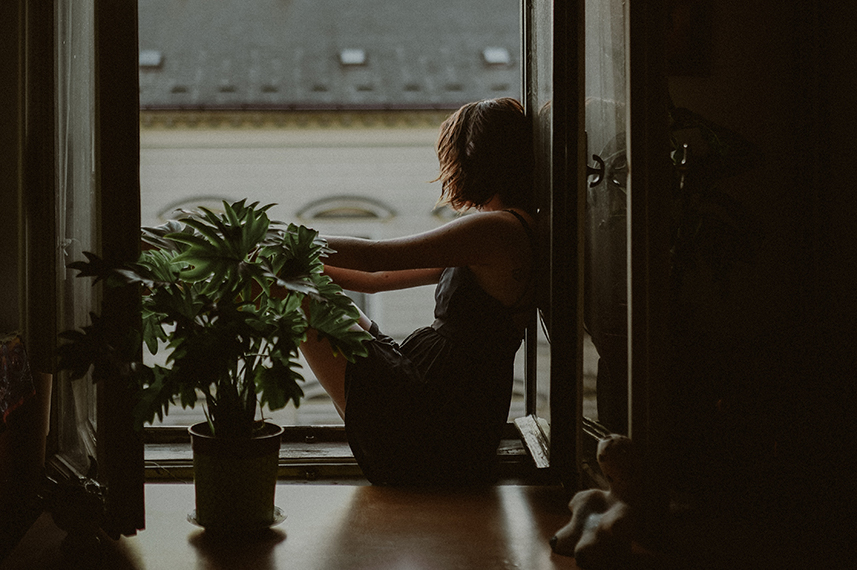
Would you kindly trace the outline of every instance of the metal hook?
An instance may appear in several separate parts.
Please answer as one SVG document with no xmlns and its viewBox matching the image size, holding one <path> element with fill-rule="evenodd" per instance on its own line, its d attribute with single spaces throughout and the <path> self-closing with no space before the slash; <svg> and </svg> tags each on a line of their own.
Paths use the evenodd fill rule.
<svg viewBox="0 0 857 570">
<path fill-rule="evenodd" d="M 592 157 L 598 165 L 597 169 L 588 165 L 587 166 L 587 176 L 594 176 L 594 179 L 590 182 L 589 186 L 594 187 L 598 185 L 602 180 L 605 172 L 605 165 L 604 160 L 597 155 L 593 154 Z"/>
</svg>

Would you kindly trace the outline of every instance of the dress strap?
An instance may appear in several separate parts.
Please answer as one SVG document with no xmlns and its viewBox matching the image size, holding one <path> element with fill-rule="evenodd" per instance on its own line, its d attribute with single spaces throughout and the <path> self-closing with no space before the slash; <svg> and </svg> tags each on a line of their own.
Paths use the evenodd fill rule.
<svg viewBox="0 0 857 570">
<path fill-rule="evenodd" d="M 529 238 L 532 250 L 535 250 L 535 236 L 533 231 L 526 219 L 517 212 L 511 209 L 507 209 L 503 210 L 510 213 L 514 215 L 519 221 L 522 225 Z"/>
<path fill-rule="evenodd" d="M 526 219 L 517 212 L 510 209 L 505 209 L 504 211 L 511 213 L 519 220 L 529 239 L 531 252 L 532 253 L 530 274 L 529 274 L 527 286 L 522 294 L 516 302 L 508 308 L 514 313 L 528 311 L 533 307 L 528 304 L 522 306 L 521 302 L 528 293 L 533 282 L 533 278 L 536 270 L 537 251 L 535 234 Z"/>
</svg>

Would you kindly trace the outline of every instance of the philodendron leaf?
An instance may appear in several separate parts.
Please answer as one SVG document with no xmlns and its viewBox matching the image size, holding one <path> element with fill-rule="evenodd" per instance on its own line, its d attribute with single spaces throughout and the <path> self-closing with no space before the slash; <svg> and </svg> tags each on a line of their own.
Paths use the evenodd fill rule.
<svg viewBox="0 0 857 570">
<path fill-rule="evenodd" d="M 313 280 L 317 294 L 312 297 L 323 302 L 327 307 L 329 311 L 335 311 L 340 312 L 343 316 L 355 321 L 359 319 L 360 313 L 353 301 L 345 294 L 340 286 L 334 283 L 330 277 L 326 275 L 316 275 Z"/>
<path fill-rule="evenodd" d="M 59 360 L 59 369 L 68 370 L 72 380 L 83 378 L 89 371 L 91 367 L 106 357 L 104 334 L 97 315 L 91 314 L 93 324 L 83 327 L 83 331 L 72 330 L 59 333 L 59 337 L 70 342 L 60 345 L 57 349 Z"/>
<path fill-rule="evenodd" d="M 175 383 L 168 380 L 167 370 L 157 366 L 147 370 L 144 385 L 138 394 L 138 398 L 133 411 L 134 424 L 135 430 L 141 431 L 145 423 L 152 424 L 156 417 L 161 421 L 168 412 L 169 407 L 174 403 L 175 389 Z"/>
<path fill-rule="evenodd" d="M 327 251 L 324 241 L 319 239 L 317 231 L 290 223 L 286 231 L 282 232 L 278 241 L 271 245 L 263 247 L 259 252 L 263 255 L 269 255 L 278 261 L 273 267 L 274 271 L 284 280 L 289 280 L 315 274 L 320 274 L 323 270 L 323 264 L 320 258 Z"/>
<path fill-rule="evenodd" d="M 151 355 L 157 354 L 159 341 L 167 342 L 168 338 L 162 324 L 166 316 L 162 313 L 157 313 L 144 306 L 142 310 L 142 337 Z"/>
<path fill-rule="evenodd" d="M 69 330 L 58 334 L 59 338 L 69 341 L 57 347 L 58 369 L 69 371 L 71 381 L 82 378 L 93 368 L 92 378 L 94 382 L 104 378 L 123 376 L 128 375 L 131 367 L 137 356 L 141 340 L 139 331 L 129 330 L 123 338 L 111 337 L 108 333 L 105 320 L 94 313 L 90 313 L 91 323 L 80 330 Z"/>
<path fill-rule="evenodd" d="M 68 268 L 77 270 L 79 272 L 75 277 L 95 277 L 93 285 L 114 275 L 117 268 L 121 266 L 115 263 L 109 262 L 103 259 L 94 253 L 85 251 L 84 254 L 88 261 L 79 261 L 68 264 Z"/>
<path fill-rule="evenodd" d="M 177 251 L 148 250 L 142 252 L 138 264 L 136 263 L 137 273 L 142 275 L 159 285 L 179 282 L 180 273 L 187 265 L 176 261 Z"/>
<path fill-rule="evenodd" d="M 225 247 L 223 240 L 209 241 L 198 235 L 178 234 L 171 234 L 170 238 L 190 246 L 172 260 L 177 263 L 181 262 L 189 265 L 181 273 L 182 279 L 192 282 L 204 279 L 217 271 L 219 265 L 233 266 L 242 260 L 236 259 Z"/>
<path fill-rule="evenodd" d="M 289 360 L 283 361 L 279 360 L 274 362 L 270 368 L 261 368 L 256 377 L 256 389 L 259 396 L 259 405 L 266 405 L 270 411 L 284 408 L 291 400 L 297 408 L 304 394 L 297 382 L 305 380 L 297 370 L 300 366 L 297 362 Z"/>
<path fill-rule="evenodd" d="M 275 279 L 275 285 L 285 288 L 285 289 L 307 295 L 318 295 L 318 291 L 313 282 L 309 277 L 303 276 L 284 279 L 271 273 L 267 274 Z"/>
<path fill-rule="evenodd" d="M 371 339 L 371 334 L 357 326 L 354 319 L 345 314 L 336 304 L 314 301 L 310 305 L 309 323 L 311 328 L 315 329 L 321 338 L 327 338 L 333 349 L 344 356 L 348 361 L 353 361 L 355 356 L 364 356 L 368 353 L 363 341 Z"/>
</svg>

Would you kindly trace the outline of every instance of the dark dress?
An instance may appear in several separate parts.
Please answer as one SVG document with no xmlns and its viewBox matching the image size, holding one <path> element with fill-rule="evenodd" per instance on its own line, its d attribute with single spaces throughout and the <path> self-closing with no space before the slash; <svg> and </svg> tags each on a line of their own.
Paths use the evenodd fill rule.
<svg viewBox="0 0 857 570">
<path fill-rule="evenodd" d="M 435 321 L 432 326 L 418 329 L 400 344 L 380 332 L 374 322 L 370 331 L 375 338 L 367 343 L 369 355 L 348 365 L 346 372 L 346 403 L 345 426 L 350 446 L 367 479 L 374 484 L 474 484 L 491 482 L 496 476 L 496 452 L 508 414 L 512 391 L 514 358 L 522 339 L 522 333 L 513 318 L 515 313 L 530 308 L 517 306 L 508 308 L 482 290 L 468 267 L 444 269 L 435 292 Z"/>
</svg>

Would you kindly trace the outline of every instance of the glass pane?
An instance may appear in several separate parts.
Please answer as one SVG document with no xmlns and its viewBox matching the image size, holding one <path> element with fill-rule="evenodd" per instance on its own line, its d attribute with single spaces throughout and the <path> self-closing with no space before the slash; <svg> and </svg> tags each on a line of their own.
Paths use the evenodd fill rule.
<svg viewBox="0 0 857 570">
<path fill-rule="evenodd" d="M 94 110 L 94 0 L 70 0 L 56 3 L 57 80 L 56 84 L 57 198 L 58 267 L 64 267 L 72 261 L 83 259 L 82 251 L 97 251 L 94 219 L 95 211 Z M 81 472 L 86 472 L 89 465 L 88 456 L 95 457 L 96 406 L 95 387 L 87 378 L 71 383 L 63 373 L 57 382 L 59 414 L 58 436 L 61 455 Z M 79 329 L 89 324 L 88 313 L 95 304 L 96 291 L 88 279 L 76 279 L 77 270 L 59 271 L 58 294 L 58 330 Z"/>
<path fill-rule="evenodd" d="M 603 170 L 602 174 L 590 176 L 587 197 L 587 219 L 585 246 L 585 327 L 588 334 L 584 346 L 584 414 L 616 433 L 627 433 L 627 260 L 626 195 L 627 159 L 625 151 L 625 2 L 621 0 L 586 0 L 585 115 L 588 148 L 587 153 L 592 165 Z"/>
<path fill-rule="evenodd" d="M 527 111 L 533 119 L 535 144 L 537 196 L 539 197 L 540 222 L 547 223 L 551 190 L 553 142 L 552 118 L 553 76 L 553 21 L 552 6 L 550 2 L 527 2 L 528 18 L 526 55 L 527 59 L 526 98 Z M 537 398 L 536 407 L 536 415 L 550 423 L 549 395 L 550 391 L 550 347 L 542 323 L 539 323 L 537 336 L 538 344 L 537 352 L 536 385 Z M 546 267 L 548 263 L 546 254 L 542 261 L 542 266 Z M 548 248 L 543 248 L 543 253 L 547 254 Z M 543 230 L 540 235 L 548 235 Z"/>
<path fill-rule="evenodd" d="M 279 204 L 270 210 L 271 218 L 308 225 L 328 234 L 388 238 L 430 229 L 450 220 L 450 211 L 434 209 L 440 186 L 427 184 L 439 174 L 434 148 L 439 127 L 450 111 L 469 101 L 504 96 L 521 97 L 519 0 L 448 0 L 421 4 L 382 0 L 319 2 L 220 3 L 215 11 L 207 0 L 139 0 L 141 135 L 141 204 L 143 225 L 161 224 L 177 209 L 241 199 Z M 433 287 L 371 295 L 359 300 L 385 333 L 399 340 L 433 320 Z M 341 424 L 341 419 L 307 366 L 303 366 L 305 398 L 298 409 L 291 406 L 265 416 L 285 424 Z M 165 425 L 186 425 L 203 420 L 202 410 L 176 408 L 164 420 Z M 524 414 L 523 351 L 519 353 L 512 416 Z"/>
</svg>

